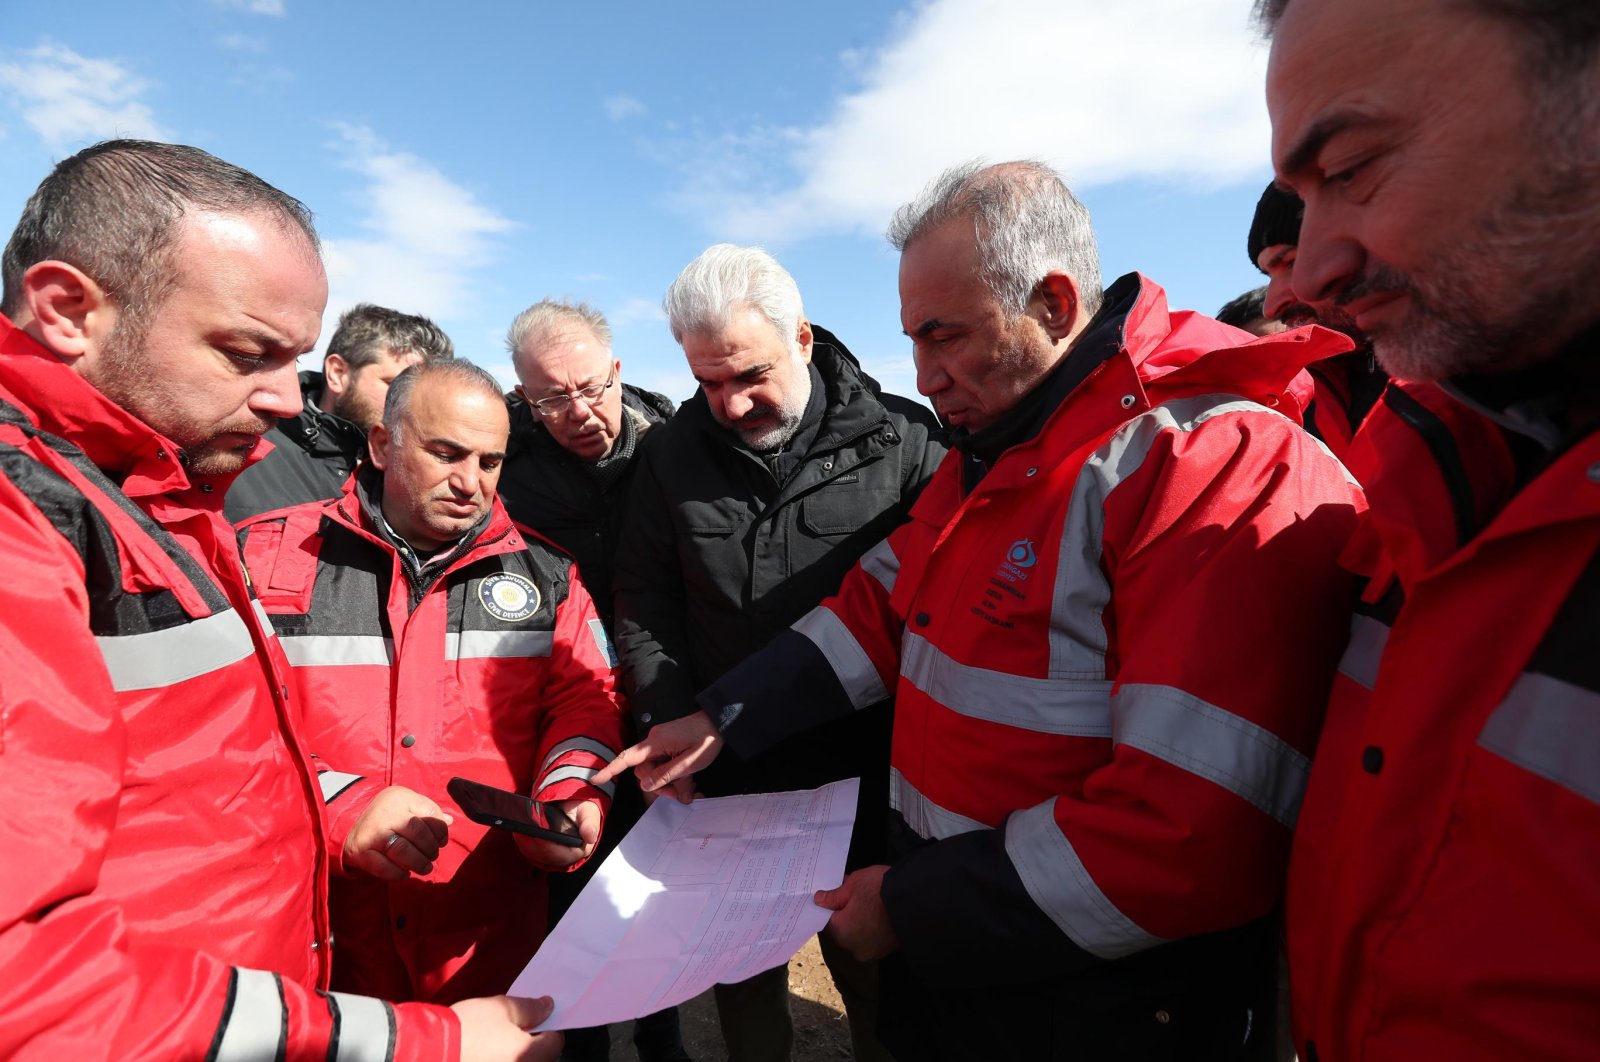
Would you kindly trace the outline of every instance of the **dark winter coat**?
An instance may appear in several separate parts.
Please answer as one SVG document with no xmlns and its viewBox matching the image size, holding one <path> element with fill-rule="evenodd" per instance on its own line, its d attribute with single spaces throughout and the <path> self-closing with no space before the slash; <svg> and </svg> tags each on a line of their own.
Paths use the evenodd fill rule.
<svg viewBox="0 0 1600 1062">
<path fill-rule="evenodd" d="M 324 376 L 321 372 L 302 371 L 299 376 L 304 408 L 299 416 L 280 421 L 266 436 L 275 448 L 262 460 L 245 470 L 229 488 L 224 507 L 225 518 L 235 523 L 260 513 L 306 502 L 338 498 L 348 477 L 366 453 L 366 435 L 356 424 L 321 409 L 315 401 L 324 393 Z"/>
</svg>

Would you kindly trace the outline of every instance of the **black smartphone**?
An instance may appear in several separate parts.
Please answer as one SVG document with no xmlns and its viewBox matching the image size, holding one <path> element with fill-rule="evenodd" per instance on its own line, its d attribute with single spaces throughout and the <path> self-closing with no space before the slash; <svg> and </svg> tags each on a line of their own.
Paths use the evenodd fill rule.
<svg viewBox="0 0 1600 1062">
<path fill-rule="evenodd" d="M 527 797 L 460 777 L 452 777 L 447 784 L 448 793 L 470 819 L 481 824 L 510 831 L 572 847 L 582 847 L 584 843 L 574 822 L 556 804 L 534 801 Z"/>
</svg>

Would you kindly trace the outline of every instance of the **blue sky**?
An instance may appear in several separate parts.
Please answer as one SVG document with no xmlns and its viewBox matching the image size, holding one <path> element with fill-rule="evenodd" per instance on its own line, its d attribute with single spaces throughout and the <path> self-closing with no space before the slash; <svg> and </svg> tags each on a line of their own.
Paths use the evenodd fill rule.
<svg viewBox="0 0 1600 1062">
<path fill-rule="evenodd" d="M 1210 311 L 1260 281 L 1242 250 L 1253 204 L 1269 175 L 1262 83 L 1266 52 L 1249 25 L 1249 0 L 812 0 L 804 4 L 718 2 L 569 4 L 539 2 L 295 0 L 86 0 L 63 20 L 55 4 L 9 2 L 0 54 L 0 212 L 6 231 L 51 163 L 107 135 L 141 135 L 195 144 L 256 172 L 312 207 L 325 240 L 332 289 L 324 340 L 341 310 L 362 299 L 432 316 L 451 334 L 460 353 L 512 381 L 502 336 L 516 312 L 546 295 L 588 299 L 611 317 L 626 379 L 684 399 L 694 388 L 658 308 L 675 273 L 711 242 L 764 244 L 797 276 L 809 318 L 834 330 L 889 389 L 914 394 L 908 343 L 899 332 L 895 253 L 880 235 L 891 211 L 946 165 L 973 157 L 1039 157 L 1059 167 L 1094 214 L 1107 279 L 1138 268 L 1166 286 L 1174 306 Z"/>
</svg>

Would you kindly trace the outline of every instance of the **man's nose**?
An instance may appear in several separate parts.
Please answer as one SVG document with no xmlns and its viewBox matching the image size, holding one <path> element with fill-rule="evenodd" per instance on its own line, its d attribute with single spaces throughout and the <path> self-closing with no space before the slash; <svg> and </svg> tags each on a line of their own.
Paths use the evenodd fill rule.
<svg viewBox="0 0 1600 1062">
<path fill-rule="evenodd" d="M 755 404 L 746 390 L 730 388 L 724 394 L 724 412 L 731 422 L 740 420 L 754 408 Z"/>
<path fill-rule="evenodd" d="M 925 397 L 930 397 L 948 387 L 950 383 L 950 377 L 934 357 L 920 352 L 914 347 L 913 358 L 916 369 L 916 384 L 918 392 Z"/>
<path fill-rule="evenodd" d="M 1303 303 L 1312 304 L 1332 301 L 1360 277 L 1365 265 L 1365 255 L 1360 243 L 1331 210 L 1315 209 L 1308 203 L 1304 217 L 1290 280 L 1293 296 Z"/>
<path fill-rule="evenodd" d="M 248 403 L 251 410 L 262 415 L 278 419 L 285 419 L 299 415 L 304 408 L 297 373 L 297 362 L 292 360 L 256 377 L 257 386 Z"/>
</svg>

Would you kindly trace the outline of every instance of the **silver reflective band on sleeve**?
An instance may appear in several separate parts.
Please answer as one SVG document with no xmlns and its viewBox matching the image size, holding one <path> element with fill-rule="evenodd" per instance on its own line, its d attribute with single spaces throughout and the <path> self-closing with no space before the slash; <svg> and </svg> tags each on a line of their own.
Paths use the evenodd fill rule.
<svg viewBox="0 0 1600 1062">
<path fill-rule="evenodd" d="M 588 737 L 573 737 L 558 742 L 547 755 L 541 765 L 540 770 L 546 769 L 564 754 L 576 751 L 588 752 L 608 762 L 617 756 L 618 752 L 610 748 L 603 743 Z"/>
<path fill-rule="evenodd" d="M 900 814 L 907 826 L 920 837 L 937 840 L 988 828 L 984 823 L 948 810 L 930 800 L 917 790 L 898 770 L 890 768 L 890 803 L 892 808 Z"/>
<path fill-rule="evenodd" d="M 601 620 L 596 618 L 587 621 L 587 625 L 599 651 L 606 660 L 609 667 L 616 668 L 619 662 L 615 648 Z"/>
<path fill-rule="evenodd" d="M 501 658 L 520 658 L 547 657 L 552 653 L 553 633 L 549 631 L 513 631 L 472 631 L 452 632 L 446 633 L 445 656 L 446 660 Z"/>
<path fill-rule="evenodd" d="M 867 653 L 841 619 L 828 608 L 819 605 L 791 625 L 792 629 L 812 642 L 827 661 L 856 710 L 884 701 L 890 695 Z"/>
<path fill-rule="evenodd" d="M 1479 735 L 1478 745 L 1596 804 L 1600 804 L 1600 694 L 1537 672 L 1524 672 L 1498 707 L 1492 712 Z"/>
<path fill-rule="evenodd" d="M 131 635 L 97 636 L 96 640 L 115 690 L 122 692 L 166 687 L 225 667 L 251 655 L 256 650 L 248 626 L 236 611 L 231 609 L 170 628 Z"/>
<path fill-rule="evenodd" d="M 1216 784 L 1238 796 L 1290 828 L 1295 824 L 1309 771 L 1309 758 L 1263 727 L 1173 687 L 1149 684 L 1126 684 L 1112 698 L 1113 744 L 1137 749 Z"/>
<path fill-rule="evenodd" d="M 337 1051 L 331 1056 L 332 1062 L 389 1062 L 393 1059 L 395 1036 L 394 1016 L 389 1004 L 374 998 L 330 991 L 327 996 L 335 1024 Z"/>
<path fill-rule="evenodd" d="M 859 563 L 864 570 L 883 586 L 886 592 L 892 595 L 900 568 L 900 564 L 887 539 L 881 541 L 861 557 Z"/>
<path fill-rule="evenodd" d="M 1111 737 L 1112 729 L 1109 701 L 1113 683 L 1107 680 L 1034 678 L 960 664 L 919 635 L 907 631 L 902 646 L 901 677 L 948 709 L 969 717 L 1042 733 L 1090 737 Z"/>
<path fill-rule="evenodd" d="M 545 789 L 559 782 L 575 779 L 591 785 L 596 785 L 591 780 L 599 769 L 575 766 L 563 766 L 551 771 L 542 779 L 538 792 L 542 793 Z M 614 795 L 615 785 L 612 781 L 595 786 L 609 796 Z"/>
<path fill-rule="evenodd" d="M 341 635 L 280 636 L 279 641 L 290 664 L 294 666 L 389 666 L 392 662 L 393 647 L 390 639 L 381 636 Z"/>
<path fill-rule="evenodd" d="M 252 609 L 264 633 L 269 637 L 275 636 L 275 630 L 270 617 L 265 608 L 259 599 L 251 598 Z"/>
<path fill-rule="evenodd" d="M 331 803 L 334 799 L 352 785 L 361 780 L 363 776 L 333 771 L 326 771 L 318 774 L 318 780 L 325 805 Z"/>
<path fill-rule="evenodd" d="M 1166 942 L 1141 928 L 1116 907 L 1099 888 L 1054 820 L 1052 800 L 1010 816 L 1005 827 L 1005 848 L 1032 900 L 1078 946 L 1102 959 L 1119 959 Z"/>
<path fill-rule="evenodd" d="M 1350 638 L 1345 652 L 1338 665 L 1338 671 L 1371 692 L 1375 687 L 1391 627 L 1374 618 L 1358 614 L 1352 618 Z"/>
<path fill-rule="evenodd" d="M 284 1049 L 287 1015 L 278 974 L 235 967 L 232 973 L 232 997 L 219 1028 L 220 1033 L 213 1056 L 216 1062 L 259 1062 L 277 1058 Z"/>
</svg>

